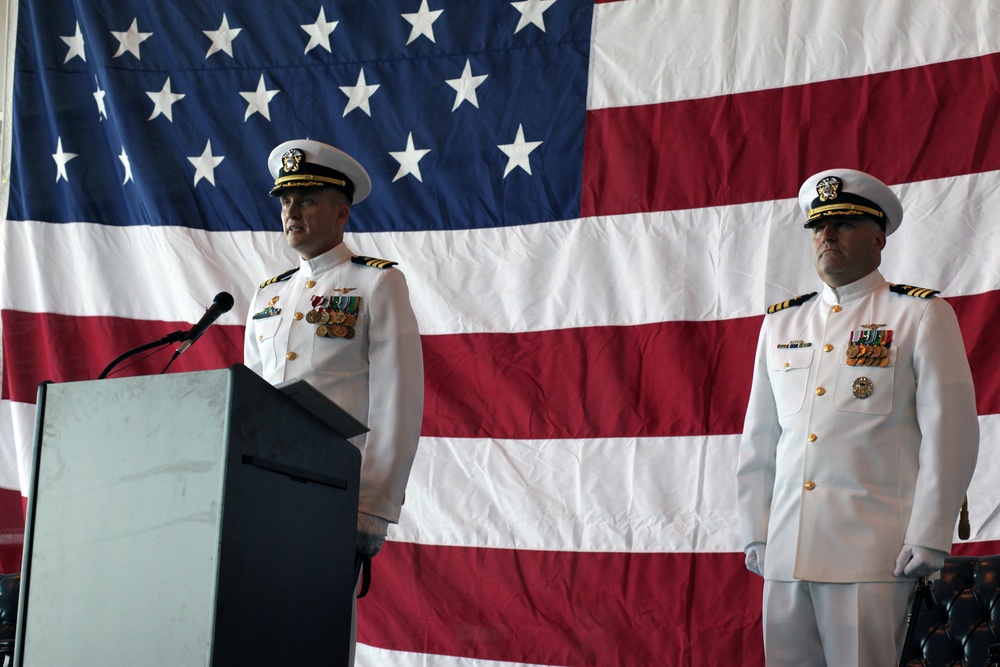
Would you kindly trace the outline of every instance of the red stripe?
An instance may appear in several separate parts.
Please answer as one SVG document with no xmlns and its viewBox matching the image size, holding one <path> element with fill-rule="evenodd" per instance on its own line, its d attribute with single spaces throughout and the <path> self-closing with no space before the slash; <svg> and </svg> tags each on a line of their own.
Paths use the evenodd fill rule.
<svg viewBox="0 0 1000 667">
<path fill-rule="evenodd" d="M 761 317 L 707 322 L 672 322 L 626 327 L 597 327 L 511 334 L 498 333 L 426 336 L 423 340 L 426 380 L 424 435 L 444 437 L 509 438 L 568 438 L 718 435 L 740 433 L 748 397 L 755 345 Z M 107 363 L 125 349 L 162 337 L 178 325 L 111 318 L 85 318 L 3 311 L 4 397 L 34 403 L 38 382 L 47 379 L 59 382 L 95 378 Z M 1000 346 L 995 345 L 993 332 L 1000 331 L 1000 291 L 949 299 L 959 317 L 976 384 L 979 415 L 1000 413 Z M 223 368 L 242 360 L 242 326 L 215 326 L 173 365 L 172 372 Z M 170 357 L 171 348 L 123 374 L 158 373 Z"/>
<path fill-rule="evenodd" d="M 759 624 L 762 580 L 745 570 L 742 554 L 682 553 L 635 554 L 623 553 L 580 553 L 468 548 L 389 543 L 373 563 L 372 589 L 358 604 L 358 641 L 369 645 L 403 651 L 555 665 L 692 665 L 764 664 Z"/>
<path fill-rule="evenodd" d="M 3 326 L 3 398 L 34 404 L 39 383 L 44 381 L 65 382 L 96 379 L 105 367 L 121 354 L 136 347 L 158 340 L 175 331 L 190 329 L 191 323 L 148 321 L 111 317 L 82 317 L 5 310 L 0 313 Z M 169 373 L 224 368 L 243 360 L 243 326 L 216 326 L 211 328 L 171 365 Z M 163 370 L 177 346 L 173 344 L 158 351 L 140 354 L 123 362 L 110 377 L 122 377 L 157 374 Z"/>
<path fill-rule="evenodd" d="M 389 542 L 373 564 L 372 589 L 358 604 L 358 641 L 372 646 L 401 651 L 556 665 L 671 665 L 682 666 L 763 664 L 760 619 L 762 580 L 746 571 L 741 553 L 583 553 L 434 546 Z M 999 552 L 1000 542 L 956 543 L 954 555 L 986 555 Z"/>
<path fill-rule="evenodd" d="M 1000 347 L 996 343 L 996 332 L 1000 330 L 1000 290 L 979 295 L 963 297 L 948 297 L 947 301 L 954 307 L 961 329 L 975 385 L 978 415 L 1000 414 L 1000 375 L 997 371 L 1000 366 Z"/>
<path fill-rule="evenodd" d="M 857 168 L 873 173 L 890 185 L 1000 169 L 1000 133 L 982 129 L 996 126 L 1000 93 L 1000 53 L 879 74 L 688 101 L 588 111 L 585 146 L 581 216 L 687 209 L 793 198 L 804 177 L 831 166 Z"/>
<path fill-rule="evenodd" d="M 25 510 L 25 502 L 20 492 L 16 490 L 0 489 L 0 574 L 21 572 L 22 564 L 23 533 Z"/>
<path fill-rule="evenodd" d="M 629 327 L 596 327 L 513 334 L 497 333 L 430 337 L 424 345 L 426 381 L 424 435 L 511 438 L 572 438 L 716 434 L 740 431 L 748 397 L 755 346 L 761 317 L 710 322 L 671 322 Z"/>
</svg>

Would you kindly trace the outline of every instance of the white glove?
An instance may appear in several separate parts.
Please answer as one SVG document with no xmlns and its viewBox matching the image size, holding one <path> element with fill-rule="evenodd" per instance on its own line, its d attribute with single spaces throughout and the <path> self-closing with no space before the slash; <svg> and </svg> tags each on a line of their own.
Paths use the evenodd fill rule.
<svg viewBox="0 0 1000 667">
<path fill-rule="evenodd" d="M 905 544 L 897 557 L 893 574 L 898 577 L 902 576 L 913 577 L 927 577 L 932 575 L 943 567 L 944 561 L 948 554 L 946 552 L 917 545 Z"/>
<path fill-rule="evenodd" d="M 761 542 L 753 542 L 747 548 L 745 554 L 745 562 L 747 569 L 751 572 L 763 577 L 765 552 L 765 543 Z"/>
<path fill-rule="evenodd" d="M 371 558 L 378 554 L 383 545 L 387 533 L 388 521 L 380 517 L 360 512 L 359 511 L 357 523 L 356 551 Z"/>
</svg>

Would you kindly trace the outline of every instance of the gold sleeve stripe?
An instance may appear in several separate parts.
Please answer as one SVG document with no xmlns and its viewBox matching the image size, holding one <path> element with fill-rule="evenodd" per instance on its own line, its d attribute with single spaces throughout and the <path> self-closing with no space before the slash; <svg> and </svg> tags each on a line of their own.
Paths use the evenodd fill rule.
<svg viewBox="0 0 1000 667">
<path fill-rule="evenodd" d="M 260 284 L 259 288 L 263 288 L 269 285 L 287 280 L 300 268 L 296 267 L 276 276 L 269 279 Z"/>
<path fill-rule="evenodd" d="M 940 291 L 931 289 L 906 285 L 891 284 L 889 290 L 895 293 L 918 298 L 931 298 L 938 294 Z"/>
<path fill-rule="evenodd" d="M 355 263 L 382 269 L 387 269 L 397 265 L 398 263 L 393 261 L 382 259 L 363 256 L 353 256 L 351 261 Z"/>
<path fill-rule="evenodd" d="M 817 294 L 817 292 L 813 292 L 801 295 L 785 301 L 774 304 L 767 309 L 767 314 L 772 314 L 790 307 L 798 306 L 806 302 Z"/>
</svg>

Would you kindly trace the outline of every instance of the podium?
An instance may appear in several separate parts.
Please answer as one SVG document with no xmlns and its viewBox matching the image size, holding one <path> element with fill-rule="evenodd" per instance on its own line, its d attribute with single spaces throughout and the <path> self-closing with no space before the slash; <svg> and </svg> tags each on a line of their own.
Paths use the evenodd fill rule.
<svg viewBox="0 0 1000 667">
<path fill-rule="evenodd" d="M 84 665 L 346 665 L 351 636 L 356 526 L 361 453 L 316 416 L 239 364 L 226 370 L 45 385 L 39 387 L 31 494 L 28 506 L 14 664 L 32 667 Z"/>
</svg>

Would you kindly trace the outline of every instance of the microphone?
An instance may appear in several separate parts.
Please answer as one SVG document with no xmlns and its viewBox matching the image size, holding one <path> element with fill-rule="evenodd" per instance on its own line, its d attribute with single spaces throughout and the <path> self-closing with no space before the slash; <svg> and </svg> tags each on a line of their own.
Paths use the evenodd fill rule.
<svg viewBox="0 0 1000 667">
<path fill-rule="evenodd" d="M 183 352 L 196 342 L 207 329 L 223 314 L 229 311 L 234 306 L 234 299 L 232 295 L 226 292 L 220 292 L 215 297 L 213 301 L 197 324 L 196 324 L 185 334 L 181 344 L 175 353 L 175 357 Z"/>
</svg>

